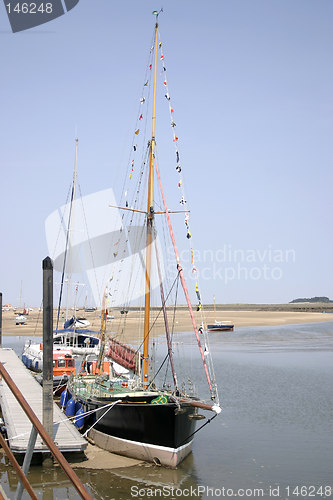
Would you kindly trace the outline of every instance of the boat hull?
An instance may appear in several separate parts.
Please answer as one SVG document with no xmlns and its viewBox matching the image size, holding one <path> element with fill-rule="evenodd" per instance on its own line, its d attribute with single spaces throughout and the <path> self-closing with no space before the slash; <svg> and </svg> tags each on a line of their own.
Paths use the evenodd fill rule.
<svg viewBox="0 0 333 500">
<path fill-rule="evenodd" d="M 234 325 L 213 324 L 214 325 L 207 325 L 207 330 L 208 332 L 219 331 L 233 331 L 234 329 Z"/>
<path fill-rule="evenodd" d="M 150 462 L 167 467 L 174 468 L 181 462 L 191 453 L 193 440 L 186 444 L 177 448 L 172 448 L 144 443 L 118 438 L 98 431 L 93 428 L 89 431 L 88 436 L 99 447 L 107 451 L 132 458 L 145 461 Z"/>
<path fill-rule="evenodd" d="M 191 451 L 193 436 L 196 422 L 193 416 L 196 410 L 192 407 L 184 404 L 180 406 L 175 403 L 153 404 L 148 401 L 153 398 L 137 397 L 133 403 L 128 399 L 114 405 L 111 409 L 104 406 L 113 401 L 104 398 L 98 401 L 88 401 L 76 396 L 78 403 L 84 406 L 85 411 L 97 410 L 86 424 L 87 428 L 94 426 L 90 431 L 90 437 L 99 445 L 104 442 L 103 448 L 107 446 L 108 451 L 147 461 L 158 463 L 171 467 L 176 467 Z M 113 402 L 117 400 L 116 395 Z"/>
</svg>

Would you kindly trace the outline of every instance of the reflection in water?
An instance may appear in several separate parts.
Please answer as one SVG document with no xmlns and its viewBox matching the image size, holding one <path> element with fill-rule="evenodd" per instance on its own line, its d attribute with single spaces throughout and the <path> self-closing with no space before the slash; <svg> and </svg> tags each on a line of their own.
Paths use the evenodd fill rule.
<svg viewBox="0 0 333 500">
<path fill-rule="evenodd" d="M 163 492 L 175 490 L 192 491 L 196 490 L 198 485 L 195 479 L 196 475 L 193 460 L 193 455 L 189 455 L 177 469 L 168 469 L 150 464 L 146 464 L 110 470 L 97 470 L 77 469 L 76 472 L 94 499 L 106 499 L 129 500 L 132 491 L 133 498 L 138 496 L 140 492 L 159 489 Z M 57 466 L 48 469 L 38 466 L 32 466 L 28 476 L 29 481 L 38 497 L 44 500 L 63 500 L 80 498 L 62 470 Z M 18 483 L 17 476 L 5 456 L 0 462 L 0 470 L 1 484 L 9 497 L 13 499 Z M 22 499 L 31 498 L 25 491 Z M 177 498 L 182 498 L 178 491 Z M 166 494 L 172 498 L 171 494 Z M 197 498 L 202 498 L 200 494 Z"/>
<path fill-rule="evenodd" d="M 213 354 L 223 410 L 220 416 L 195 436 L 192 454 L 174 471 L 151 465 L 145 465 L 111 470 L 97 470 L 75 469 L 95 500 L 103 499 L 128 500 L 132 498 L 148 498 L 148 489 L 165 488 L 178 488 L 177 493 L 172 496 L 169 489 L 167 498 L 188 498 L 187 492 L 201 486 L 220 489 L 225 487 L 236 491 L 240 488 L 262 488 L 264 493 L 260 498 L 269 499 L 269 488 L 279 486 L 281 499 L 287 497 L 286 490 L 288 486 L 307 485 L 324 486 L 332 483 L 331 466 L 333 458 L 333 323 L 285 326 L 281 327 L 240 328 L 231 333 L 212 333 L 210 337 L 210 348 Z M 80 498 L 60 468 L 55 466 L 48 471 L 34 465 L 28 475 L 39 498 L 60 500 Z M 3 456 L 0 465 L 1 484 L 9 497 L 14 499 L 17 482 L 16 474 Z M 194 380 L 196 380 L 196 364 L 189 333 L 179 335 L 177 339 L 186 354 L 182 361 L 191 366 Z M 20 355 L 25 338 L 4 337 L 4 347 L 13 347 Z M 195 497 L 205 499 L 212 497 L 207 492 Z M 200 393 L 202 387 L 199 382 L 197 389 Z M 164 498 L 156 493 L 155 498 Z M 24 493 L 23 498 L 28 499 L 28 495 Z"/>
</svg>

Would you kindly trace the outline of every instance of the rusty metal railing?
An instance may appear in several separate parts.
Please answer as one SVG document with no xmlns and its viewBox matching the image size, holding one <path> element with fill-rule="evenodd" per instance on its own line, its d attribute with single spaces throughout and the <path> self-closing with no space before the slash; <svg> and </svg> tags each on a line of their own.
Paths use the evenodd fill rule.
<svg viewBox="0 0 333 500">
<path fill-rule="evenodd" d="M 41 437 L 44 442 L 55 459 L 61 467 L 82 499 L 87 500 L 93 500 L 93 499 L 81 481 L 63 455 L 53 441 L 36 415 L 11 377 L 6 370 L 0 361 L 0 374 L 10 389 L 35 429 Z M 7 456 L 27 491 L 33 500 L 37 500 L 37 497 L 27 479 L 27 478 L 22 469 L 16 460 L 7 443 L 0 433 L 0 442 Z M 2 496 L 0 492 L 0 500 Z"/>
</svg>

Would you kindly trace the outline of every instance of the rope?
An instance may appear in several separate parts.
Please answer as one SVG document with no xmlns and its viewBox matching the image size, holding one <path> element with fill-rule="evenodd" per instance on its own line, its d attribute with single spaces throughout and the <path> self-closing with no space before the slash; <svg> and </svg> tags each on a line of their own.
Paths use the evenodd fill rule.
<svg viewBox="0 0 333 500">
<path fill-rule="evenodd" d="M 106 411 L 110 411 L 108 410 L 112 409 L 107 407 L 112 407 L 116 404 L 122 401 L 120 400 L 115 401 L 117 402 L 110 403 L 99 408 L 92 410 L 83 413 L 82 416 L 86 416 L 85 417 L 105 408 L 109 409 Z M 67 418 L 59 421 L 53 422 L 53 426 L 59 425 L 59 424 L 73 420 L 77 419 L 77 415 L 75 415 L 71 417 L 65 417 Z M 28 432 L 22 433 L 12 437 L 10 439 L 17 439 L 24 436 L 31 433 L 30 432 L 29 430 Z M 10 438 L 6 438 L 6 441 L 9 441 L 9 439 Z M 106 412 L 101 416 L 104 416 L 107 412 Z M 97 420 L 94 424 L 94 426 L 97 422 Z"/>
<path fill-rule="evenodd" d="M 215 413 L 215 415 L 209 419 L 200 427 L 191 434 L 182 442 L 181 442 L 179 446 L 181 446 L 189 439 L 202 429 L 204 427 L 212 421 L 217 415 L 217 413 Z"/>
<path fill-rule="evenodd" d="M 117 400 L 111 405 L 110 406 L 106 412 L 102 414 L 100 418 L 96 420 L 96 421 L 83 435 L 83 437 L 87 437 L 86 436 L 90 431 L 105 415 L 118 403 L 122 401 L 123 400 Z M 97 409 L 100 410 L 100 408 Z"/>
</svg>

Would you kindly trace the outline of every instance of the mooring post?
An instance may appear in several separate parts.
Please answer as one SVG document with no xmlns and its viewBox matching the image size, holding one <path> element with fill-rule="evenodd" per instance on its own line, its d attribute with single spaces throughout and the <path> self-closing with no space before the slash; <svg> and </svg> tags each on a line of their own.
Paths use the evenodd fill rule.
<svg viewBox="0 0 333 500">
<path fill-rule="evenodd" d="M 0 349 L 2 346 L 2 292 L 0 292 Z"/>
<path fill-rule="evenodd" d="M 43 424 L 51 439 L 53 439 L 53 263 L 49 256 L 43 260 L 42 266 L 43 270 Z"/>
</svg>

